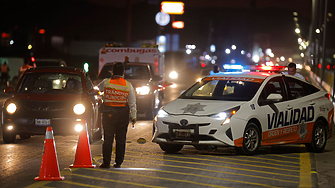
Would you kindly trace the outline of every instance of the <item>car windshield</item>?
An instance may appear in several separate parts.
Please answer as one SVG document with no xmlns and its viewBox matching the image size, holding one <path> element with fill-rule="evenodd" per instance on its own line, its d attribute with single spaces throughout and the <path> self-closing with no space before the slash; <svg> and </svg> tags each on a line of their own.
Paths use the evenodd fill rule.
<svg viewBox="0 0 335 188">
<path fill-rule="evenodd" d="M 256 82 L 247 81 L 233 80 L 204 80 L 195 84 L 182 94 L 179 98 L 182 99 L 192 99 L 213 100 L 236 101 L 248 101 L 252 99 L 262 83 Z"/>
<path fill-rule="evenodd" d="M 127 79 L 141 79 L 146 80 L 150 79 L 149 69 L 148 68 L 146 64 L 142 64 L 144 65 L 126 65 L 124 78 Z M 98 79 L 103 79 L 111 77 L 112 65 L 107 65 L 103 67 L 100 74 L 99 75 Z"/>
<path fill-rule="evenodd" d="M 83 86 L 81 76 L 82 75 L 66 73 L 45 72 L 43 73 L 30 73 L 24 75 L 17 91 L 17 93 L 41 94 L 83 94 Z"/>
</svg>

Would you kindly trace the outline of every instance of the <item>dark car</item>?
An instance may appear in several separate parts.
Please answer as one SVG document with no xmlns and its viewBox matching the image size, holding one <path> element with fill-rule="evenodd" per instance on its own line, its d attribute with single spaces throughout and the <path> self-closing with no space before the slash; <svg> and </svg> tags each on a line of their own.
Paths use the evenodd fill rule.
<svg viewBox="0 0 335 188">
<path fill-rule="evenodd" d="M 26 70 L 20 79 L 15 89 L 10 87 L 6 88 L 6 92 L 12 95 L 4 102 L 2 108 L 2 125 L 3 139 L 5 143 L 13 143 L 16 139 L 17 134 L 23 139 L 27 139 L 34 135 L 44 135 L 48 126 L 52 127 L 55 135 L 78 135 L 81 129 L 86 130 L 86 126 L 89 137 L 91 142 L 94 136 L 100 139 L 102 134 L 101 121 L 101 116 L 98 112 L 98 108 L 101 103 L 98 90 L 93 89 L 93 85 L 87 73 L 83 69 L 64 67 L 43 67 L 39 68 L 34 68 Z"/>
<path fill-rule="evenodd" d="M 153 119 L 155 112 L 157 112 L 162 105 L 162 101 L 164 97 L 163 90 L 163 86 L 159 83 L 162 79 L 162 77 L 154 74 L 154 71 L 151 65 L 147 63 L 138 63 L 132 62 L 126 64 L 125 69 L 125 73 L 124 78 L 130 82 L 133 86 L 135 91 L 136 99 L 137 110 L 140 118 L 141 114 L 145 114 L 145 118 L 149 119 Z M 106 63 L 102 68 L 98 75 L 96 82 L 95 80 L 95 86 L 103 80 L 103 79 L 111 77 L 112 67 L 114 63 Z"/>
</svg>

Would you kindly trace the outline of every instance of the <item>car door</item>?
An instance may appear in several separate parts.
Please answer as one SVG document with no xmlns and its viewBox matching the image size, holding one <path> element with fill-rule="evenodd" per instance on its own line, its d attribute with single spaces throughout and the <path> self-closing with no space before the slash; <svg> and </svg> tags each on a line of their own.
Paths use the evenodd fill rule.
<svg viewBox="0 0 335 188">
<path fill-rule="evenodd" d="M 319 97 L 318 95 L 311 95 L 311 92 L 308 87 L 306 83 L 300 80 L 293 78 L 295 77 L 284 76 L 285 83 L 287 87 L 288 95 L 289 100 L 292 101 L 292 105 L 294 106 L 293 111 L 292 126 L 296 126 L 298 130 L 296 134 L 291 138 L 297 141 L 303 141 L 310 138 L 313 128 L 314 122 L 316 117 L 315 115 L 316 111 L 315 108 L 318 101 Z"/>
<path fill-rule="evenodd" d="M 297 132 L 297 128 L 291 125 L 291 119 L 290 119 L 293 108 L 292 100 L 288 99 L 286 86 L 283 79 L 282 75 L 271 78 L 266 83 L 260 95 L 258 100 L 258 104 L 260 108 L 260 113 L 264 114 L 260 118 L 262 129 L 262 145 L 269 145 L 283 143 L 291 141 L 291 134 Z M 273 93 L 282 95 L 282 99 L 275 101 L 271 101 L 267 100 L 268 96 Z"/>
<path fill-rule="evenodd" d="M 93 95 L 89 95 L 88 97 L 90 101 L 91 104 L 93 104 L 93 110 L 92 108 L 94 118 L 93 119 L 93 130 L 99 128 L 98 122 L 99 124 L 99 116 L 98 112 L 99 106 L 98 97 Z M 85 80 L 86 88 L 86 92 L 89 93 L 92 88 L 93 90 L 93 84 L 88 74 L 89 73 L 85 73 Z"/>
</svg>

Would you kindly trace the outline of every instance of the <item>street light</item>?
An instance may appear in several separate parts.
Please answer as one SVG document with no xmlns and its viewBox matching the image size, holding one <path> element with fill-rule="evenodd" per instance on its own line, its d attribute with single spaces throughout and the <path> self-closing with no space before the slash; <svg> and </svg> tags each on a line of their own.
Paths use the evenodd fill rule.
<svg viewBox="0 0 335 188">
<path fill-rule="evenodd" d="M 233 49 L 231 50 L 233 50 L 237 49 L 236 48 L 235 44 L 234 46 L 233 44 L 231 48 Z"/>
<path fill-rule="evenodd" d="M 298 28 L 296 28 L 295 31 L 298 35 L 300 33 L 300 29 Z"/>
<path fill-rule="evenodd" d="M 316 29 L 316 33 L 320 34 L 318 33 L 320 33 L 320 29 Z"/>
<path fill-rule="evenodd" d="M 301 53 L 300 56 L 303 57 L 304 57 L 304 53 Z"/>
<path fill-rule="evenodd" d="M 230 54 L 230 49 L 226 48 L 228 49 L 225 50 L 226 54 Z"/>
</svg>

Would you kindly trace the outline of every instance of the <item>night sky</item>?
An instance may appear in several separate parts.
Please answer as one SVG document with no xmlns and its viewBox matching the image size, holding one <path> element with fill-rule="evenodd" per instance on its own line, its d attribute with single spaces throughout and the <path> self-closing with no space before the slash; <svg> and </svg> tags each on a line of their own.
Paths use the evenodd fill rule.
<svg viewBox="0 0 335 188">
<path fill-rule="evenodd" d="M 298 51 L 297 35 L 294 33 L 295 25 L 292 12 L 297 10 L 302 37 L 308 39 L 309 29 L 311 18 L 312 0 L 228 0 L 185 0 L 185 14 L 173 16 L 175 20 L 185 21 L 185 28 L 180 30 L 172 29 L 170 24 L 162 29 L 162 34 L 171 33 L 176 33 L 180 35 L 180 49 L 187 44 L 194 44 L 203 51 L 211 42 L 216 44 L 218 53 L 222 53 L 224 49 L 234 44 L 243 49 L 251 49 L 253 44 L 253 38 L 255 34 L 267 34 L 270 48 L 285 48 Z M 15 29 L 21 33 L 32 33 L 41 28 L 46 30 L 45 36 L 62 36 L 68 41 L 79 40 L 94 41 L 126 42 L 127 15 L 126 0 L 62 0 L 58 1 L 34 0 L 18 1 L 10 0 L 6 1 L 2 0 L 0 14 L 1 18 L 0 31 L 5 32 L 11 32 Z M 154 0 L 131 0 L 131 42 L 142 40 L 154 40 L 158 32 L 159 27 L 155 21 L 155 16 L 160 10 L 160 1 Z M 330 17 L 329 27 L 329 33 L 334 33 L 334 17 Z M 328 9 L 335 12 L 334 7 L 335 1 L 330 0 Z M 334 45 L 334 36 L 330 35 L 328 45 Z M 212 21 L 212 30 L 211 41 L 208 41 L 210 25 Z"/>
</svg>

